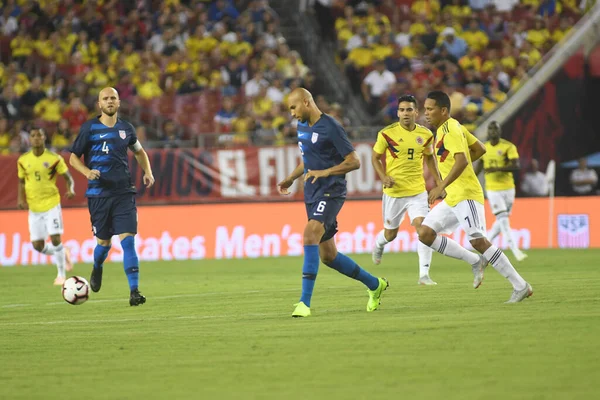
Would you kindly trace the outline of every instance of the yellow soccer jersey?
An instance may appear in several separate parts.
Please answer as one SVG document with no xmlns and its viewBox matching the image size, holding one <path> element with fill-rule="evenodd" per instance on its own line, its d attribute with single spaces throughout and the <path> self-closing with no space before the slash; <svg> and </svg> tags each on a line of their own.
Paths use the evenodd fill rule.
<svg viewBox="0 0 600 400">
<path fill-rule="evenodd" d="M 448 175 L 454 165 L 454 155 L 457 153 L 464 153 L 468 163 L 465 169 L 457 179 L 446 188 L 447 195 L 445 199 L 446 203 L 452 207 L 464 200 L 474 200 L 484 204 L 483 190 L 474 172 L 471 161 L 469 147 L 465 133 L 462 126 L 457 120 L 450 118 L 437 129 L 435 149 L 438 161 L 438 167 L 443 179 Z"/>
<path fill-rule="evenodd" d="M 500 139 L 499 143 L 494 146 L 489 141 L 484 144 L 487 150 L 486 154 L 482 157 L 485 169 L 490 168 L 501 168 L 509 166 L 511 160 L 518 159 L 519 157 L 516 146 L 512 143 L 504 139 Z M 485 172 L 486 190 L 490 191 L 495 191 L 506 190 L 514 188 L 515 186 L 512 172 Z"/>
<path fill-rule="evenodd" d="M 60 204 L 60 195 L 56 183 L 57 174 L 64 174 L 69 171 L 64 160 L 61 156 L 46 149 L 43 154 L 38 157 L 34 155 L 32 151 L 26 153 L 20 156 L 18 160 L 18 177 L 25 180 L 26 199 L 30 210 L 34 212 L 44 212 L 49 210 Z"/>
<path fill-rule="evenodd" d="M 433 134 L 429 129 L 417 124 L 413 131 L 406 130 L 397 122 L 384 128 L 378 133 L 376 143 L 372 149 L 379 154 L 386 154 L 386 174 L 394 179 L 395 185 L 391 188 L 383 188 L 384 193 L 391 197 L 406 197 L 416 195 L 425 191 L 425 181 L 423 175 L 423 154 L 432 154 L 433 150 L 432 146 Z"/>
</svg>

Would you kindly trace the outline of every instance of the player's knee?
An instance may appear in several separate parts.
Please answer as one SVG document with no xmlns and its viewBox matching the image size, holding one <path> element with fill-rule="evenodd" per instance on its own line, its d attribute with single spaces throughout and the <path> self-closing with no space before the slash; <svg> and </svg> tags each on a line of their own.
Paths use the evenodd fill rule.
<svg viewBox="0 0 600 400">
<path fill-rule="evenodd" d="M 429 246 L 434 242 L 436 235 L 435 231 L 429 227 L 425 225 L 420 225 L 417 229 L 418 236 L 420 241 L 426 245 Z"/>
<path fill-rule="evenodd" d="M 495 215 L 497 220 L 502 220 L 500 219 L 508 218 L 508 216 L 509 216 L 507 211 L 500 211 L 502 212 L 497 212 Z"/>
<path fill-rule="evenodd" d="M 325 251 L 327 252 L 321 252 L 320 255 L 321 262 L 326 265 L 331 265 L 335 259 L 337 255 L 337 253 L 335 252 Z"/>
<path fill-rule="evenodd" d="M 57 245 L 61 244 L 61 236 L 59 235 L 54 235 L 52 236 L 51 237 L 51 241 L 54 246 L 59 246 Z"/>
<path fill-rule="evenodd" d="M 388 230 L 387 228 L 384 232 L 385 239 L 389 242 L 393 241 L 397 236 L 398 229 Z"/>
<path fill-rule="evenodd" d="M 472 247 L 480 253 L 483 254 L 491 245 L 491 243 L 485 237 L 481 237 L 479 238 L 475 238 L 470 240 Z"/>
<path fill-rule="evenodd" d="M 97 238 L 97 244 L 106 247 L 110 247 L 111 245 L 111 239 L 105 240 L 106 239 L 101 239 Z"/>
<path fill-rule="evenodd" d="M 311 219 L 305 228 L 303 238 L 305 245 L 318 245 L 324 233 L 324 228 L 322 223 Z"/>
<path fill-rule="evenodd" d="M 40 240 L 41 241 L 36 241 L 32 242 L 32 245 L 35 250 L 39 252 L 42 252 L 45 246 L 45 242 Z"/>
</svg>

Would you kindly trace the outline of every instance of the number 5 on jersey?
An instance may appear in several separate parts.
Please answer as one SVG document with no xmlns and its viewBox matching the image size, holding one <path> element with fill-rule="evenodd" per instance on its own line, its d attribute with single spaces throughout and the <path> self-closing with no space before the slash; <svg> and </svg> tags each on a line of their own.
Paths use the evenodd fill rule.
<svg viewBox="0 0 600 400">
<path fill-rule="evenodd" d="M 107 155 L 109 152 L 109 148 L 106 141 L 104 141 L 102 147 L 102 152 L 105 152 Z"/>
</svg>

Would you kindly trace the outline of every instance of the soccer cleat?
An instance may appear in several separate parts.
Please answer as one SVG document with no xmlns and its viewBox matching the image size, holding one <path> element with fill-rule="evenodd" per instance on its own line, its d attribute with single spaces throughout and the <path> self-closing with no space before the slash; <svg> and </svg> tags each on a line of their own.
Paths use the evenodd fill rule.
<svg viewBox="0 0 600 400">
<path fill-rule="evenodd" d="M 130 306 L 137 306 L 145 303 L 146 301 L 146 297 L 141 294 L 138 289 L 135 289 L 131 291 L 130 298 L 129 302 Z"/>
<path fill-rule="evenodd" d="M 513 251 L 513 254 L 516 260 L 520 262 L 521 261 L 522 261 L 528 257 L 528 255 L 524 253 L 519 249 L 517 249 Z"/>
<path fill-rule="evenodd" d="M 484 255 L 480 255 L 480 260 L 476 264 L 472 265 L 472 269 L 474 276 L 473 287 L 476 289 L 480 286 L 484 278 L 484 271 L 488 264 L 488 261 L 482 256 Z"/>
<path fill-rule="evenodd" d="M 93 268 L 92 273 L 90 279 L 90 286 L 93 292 L 97 292 L 100 290 L 102 283 L 102 278 L 103 268 Z"/>
<path fill-rule="evenodd" d="M 375 245 L 372 252 L 372 260 L 375 265 L 379 265 L 381 262 L 382 257 L 384 249 L 382 246 L 380 249 L 380 247 L 375 244 Z"/>
<path fill-rule="evenodd" d="M 65 267 L 66 271 L 71 271 L 73 268 L 73 264 L 70 251 L 69 249 L 65 247 L 64 249 L 65 257 Z"/>
<path fill-rule="evenodd" d="M 311 315 L 311 313 L 310 308 L 306 306 L 304 302 L 300 301 L 301 302 L 294 304 L 295 308 L 292 314 L 292 317 L 296 318 L 301 317 L 307 317 Z"/>
<path fill-rule="evenodd" d="M 372 291 L 368 289 L 369 299 L 367 306 L 367 312 L 375 311 L 379 307 L 381 299 L 383 293 L 389 286 L 388 281 L 384 278 L 378 278 L 379 284 L 378 288 Z"/>
<path fill-rule="evenodd" d="M 426 285 L 430 286 L 433 285 L 437 285 L 437 283 L 431 279 L 428 275 L 426 275 L 419 278 L 418 283 L 420 285 Z"/>
<path fill-rule="evenodd" d="M 66 280 L 65 277 L 56 277 L 53 284 L 56 286 L 62 286 Z"/>
<path fill-rule="evenodd" d="M 505 304 L 517 303 L 533 295 L 533 290 L 530 284 L 526 282 L 526 287 L 522 290 L 518 291 L 514 289 L 510 299 L 504 303 L 507 303 Z"/>
</svg>

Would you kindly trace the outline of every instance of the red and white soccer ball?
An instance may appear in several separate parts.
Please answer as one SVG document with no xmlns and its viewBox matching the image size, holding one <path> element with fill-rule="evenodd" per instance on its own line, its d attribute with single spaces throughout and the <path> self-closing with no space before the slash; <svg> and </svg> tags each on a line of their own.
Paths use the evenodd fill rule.
<svg viewBox="0 0 600 400">
<path fill-rule="evenodd" d="M 78 276 L 72 276 L 65 280 L 62 289 L 62 293 L 64 300 L 70 304 L 74 305 L 78 305 L 82 304 L 87 301 L 89 297 L 90 289 L 88 282 L 85 278 Z"/>
</svg>

